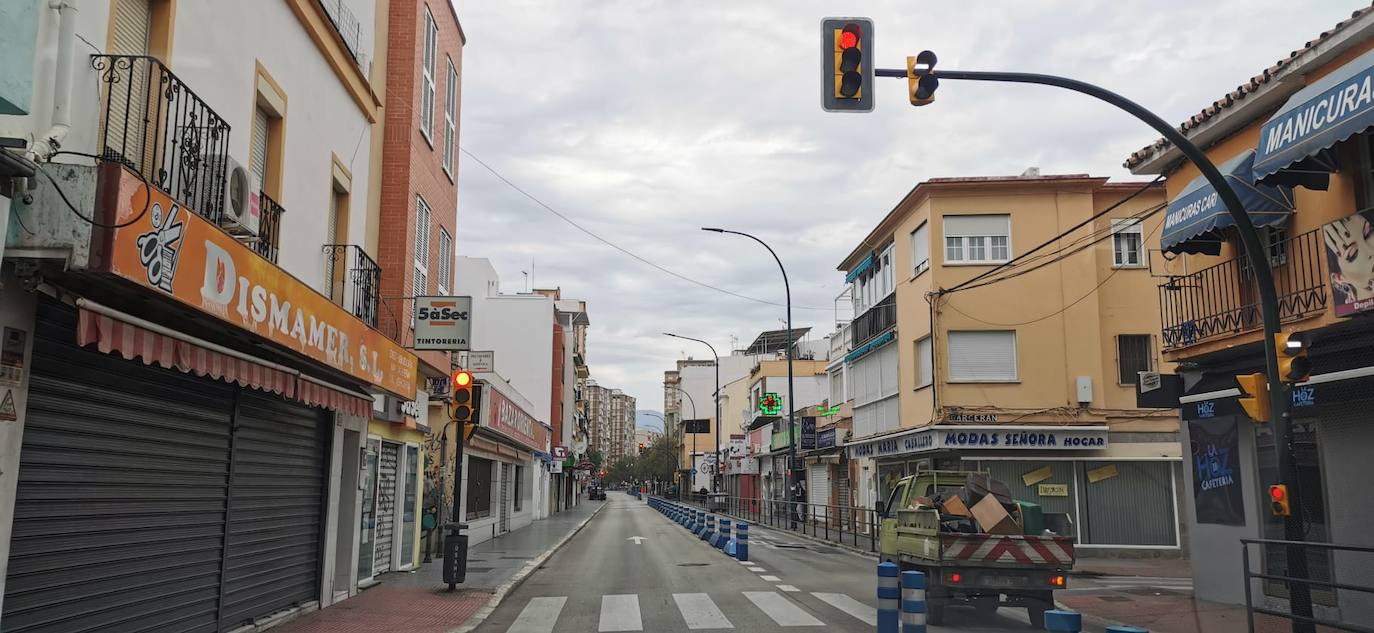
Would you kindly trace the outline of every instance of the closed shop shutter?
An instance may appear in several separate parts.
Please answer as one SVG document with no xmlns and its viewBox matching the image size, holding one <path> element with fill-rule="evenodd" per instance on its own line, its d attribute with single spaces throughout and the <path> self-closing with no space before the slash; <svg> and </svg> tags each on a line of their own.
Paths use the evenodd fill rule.
<svg viewBox="0 0 1374 633">
<path fill-rule="evenodd" d="M 322 528 L 321 517 L 325 491 L 325 452 L 327 432 L 323 412 L 259 392 L 241 390 L 233 444 L 232 487 L 226 552 L 222 628 L 233 629 L 244 621 L 318 597 L 319 590 L 318 574 Z"/>
<path fill-rule="evenodd" d="M 834 495 L 835 503 L 840 509 L 841 522 L 847 525 L 851 522 L 851 498 L 850 483 L 848 479 L 848 472 L 841 466 L 838 470 L 839 476 L 835 481 L 835 491 Z"/>
<path fill-rule="evenodd" d="M 220 573 L 229 465 L 230 423 L 235 388 L 228 384 L 146 366 L 74 346 L 76 312 L 46 300 L 40 304 L 27 416 L 20 462 L 3 613 L 4 630 L 9 633 L 44 631 L 215 631 L 220 590 Z"/>
<path fill-rule="evenodd" d="M 499 531 L 503 533 L 509 531 L 509 514 L 511 506 L 510 493 L 511 469 L 511 465 L 507 463 L 500 463 L 500 488 Z"/>
<path fill-rule="evenodd" d="M 830 490 L 828 465 L 817 465 L 808 467 L 808 477 L 807 488 L 808 500 L 812 507 L 812 512 L 814 520 L 823 520 L 828 516 L 829 494 Z"/>
<path fill-rule="evenodd" d="M 1078 462 L 1079 468 L 1084 471 L 1081 477 L 1085 510 L 1080 532 L 1084 543 L 1100 545 L 1176 546 L 1176 525 L 1170 462 L 1142 462 Z M 1118 474 L 1095 482 L 1088 482 L 1087 471 L 1114 465 Z"/>
<path fill-rule="evenodd" d="M 377 519 L 374 573 L 379 573 L 391 570 L 393 538 L 395 527 L 396 489 L 399 454 L 399 445 L 388 442 L 381 442 L 379 473 L 377 487 Z"/>
</svg>

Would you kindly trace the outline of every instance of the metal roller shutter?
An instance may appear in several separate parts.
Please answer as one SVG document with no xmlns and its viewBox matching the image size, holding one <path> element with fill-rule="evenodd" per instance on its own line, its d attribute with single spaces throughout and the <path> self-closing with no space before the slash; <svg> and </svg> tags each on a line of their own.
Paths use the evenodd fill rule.
<svg viewBox="0 0 1374 633">
<path fill-rule="evenodd" d="M 27 417 L 22 448 L 3 616 L 4 630 L 10 633 L 100 631 L 216 631 L 234 387 L 226 384 L 150 367 L 75 347 L 75 312 L 51 302 L 42 302 L 39 313 Z"/>
<path fill-rule="evenodd" d="M 327 429 L 321 411 L 256 392 L 242 391 L 240 397 L 232 448 L 233 456 L 223 596 L 222 629 L 232 629 L 244 621 L 318 597 L 323 504 L 325 496 L 325 452 Z"/>
<path fill-rule="evenodd" d="M 376 500 L 376 522 L 374 562 L 374 574 L 386 572 L 391 570 L 396 508 L 396 487 L 398 475 L 399 445 L 383 441 L 381 445 Z"/>
<path fill-rule="evenodd" d="M 1176 546 L 1176 523 L 1174 510 L 1172 466 L 1169 462 L 1139 462 L 1079 462 L 1084 490 L 1085 515 L 1080 530 L 1085 543 L 1101 545 Z M 1088 481 L 1087 471 L 1114 464 L 1119 475 L 1093 482 Z"/>
</svg>

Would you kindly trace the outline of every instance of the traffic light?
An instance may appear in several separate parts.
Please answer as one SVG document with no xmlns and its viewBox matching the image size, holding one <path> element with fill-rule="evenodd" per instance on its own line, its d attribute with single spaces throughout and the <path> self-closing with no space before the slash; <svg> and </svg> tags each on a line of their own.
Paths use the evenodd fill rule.
<svg viewBox="0 0 1374 633">
<path fill-rule="evenodd" d="M 1274 516 L 1286 517 L 1291 515 L 1290 502 L 1286 485 L 1282 484 L 1275 484 L 1268 487 L 1271 512 Z"/>
<path fill-rule="evenodd" d="M 1265 373 L 1256 373 L 1252 374 L 1235 376 L 1241 393 L 1238 402 L 1254 423 L 1264 423 L 1270 421 L 1270 405 L 1267 380 Z"/>
<path fill-rule="evenodd" d="M 867 18 L 827 18 L 822 21 L 822 83 L 823 109 L 827 111 L 872 111 L 874 104 L 872 87 L 874 75 L 873 42 L 873 21 Z"/>
<path fill-rule="evenodd" d="M 1283 382 L 1293 384 L 1303 382 L 1309 378 L 1311 371 L 1311 362 L 1308 356 L 1309 343 L 1305 334 L 1301 332 L 1275 333 L 1275 344 L 1278 355 L 1279 372 L 1280 378 Z"/>
<path fill-rule="evenodd" d="M 908 94 L 911 105 L 921 106 L 934 102 L 934 94 L 939 84 L 937 77 L 933 73 L 937 59 L 934 52 L 926 50 L 914 57 L 908 55 L 907 60 Z M 919 69 L 927 72 L 917 73 Z"/>
<path fill-rule="evenodd" d="M 465 370 L 456 370 L 452 375 L 452 398 L 449 404 L 449 412 L 451 420 L 462 425 L 462 429 L 465 438 L 470 438 L 479 422 L 480 389 L 476 384 L 471 373 Z"/>
</svg>

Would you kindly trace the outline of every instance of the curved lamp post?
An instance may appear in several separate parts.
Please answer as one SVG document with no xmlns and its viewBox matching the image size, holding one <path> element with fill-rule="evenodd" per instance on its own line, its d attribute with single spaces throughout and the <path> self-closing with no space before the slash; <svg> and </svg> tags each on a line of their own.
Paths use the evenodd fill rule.
<svg viewBox="0 0 1374 633">
<path fill-rule="evenodd" d="M 720 358 L 713 346 L 705 340 L 664 332 L 665 336 L 697 342 L 706 345 L 712 353 L 714 358 L 715 380 L 715 419 L 713 433 L 715 441 L 715 447 L 716 459 L 719 460 L 720 446 L 721 415 L 720 400 Z M 718 493 L 719 461 L 717 461 L 716 471 L 712 476 L 711 492 Z"/>
</svg>

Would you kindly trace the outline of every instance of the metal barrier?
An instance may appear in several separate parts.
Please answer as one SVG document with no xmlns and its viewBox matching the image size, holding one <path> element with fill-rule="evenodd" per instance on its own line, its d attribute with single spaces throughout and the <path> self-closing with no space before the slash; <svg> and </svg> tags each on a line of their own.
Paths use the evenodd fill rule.
<svg viewBox="0 0 1374 633">
<path fill-rule="evenodd" d="M 1262 559 L 1264 546 L 1299 547 L 1305 550 L 1314 549 L 1330 552 L 1347 552 L 1355 554 L 1374 554 L 1374 547 L 1271 539 L 1241 539 L 1248 630 L 1252 633 L 1256 631 L 1255 612 L 1313 626 L 1319 625 L 1333 629 L 1358 633 L 1374 633 L 1374 628 L 1345 622 L 1339 622 L 1316 617 L 1302 616 L 1261 606 L 1254 606 L 1252 580 L 1259 579 L 1283 583 L 1290 588 L 1295 585 L 1336 590 L 1351 591 L 1374 595 L 1374 585 L 1358 585 L 1253 571 L 1250 562 L 1250 548 L 1251 544 L 1259 546 Z M 1372 560 L 1363 565 L 1344 565 L 1340 568 L 1367 568 Z"/>
<path fill-rule="evenodd" d="M 879 521 L 875 510 L 864 508 L 795 502 L 789 502 L 779 499 L 725 497 L 725 509 L 718 513 L 758 525 L 762 525 L 781 530 L 793 531 L 836 543 L 876 552 L 879 544 L 878 533 Z M 705 501 L 692 499 L 682 503 L 706 509 Z"/>
</svg>

